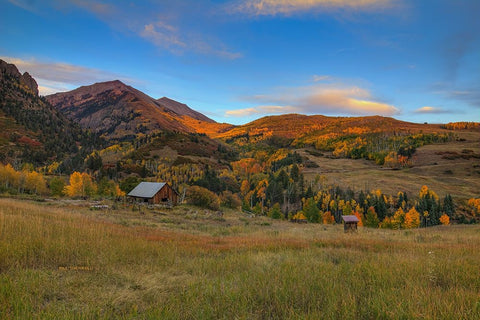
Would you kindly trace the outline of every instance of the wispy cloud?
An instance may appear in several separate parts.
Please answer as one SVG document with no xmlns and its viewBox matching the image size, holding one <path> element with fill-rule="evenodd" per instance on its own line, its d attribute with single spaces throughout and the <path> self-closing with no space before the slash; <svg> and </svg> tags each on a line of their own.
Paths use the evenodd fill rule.
<svg viewBox="0 0 480 320">
<path fill-rule="evenodd" d="M 298 112 L 297 108 L 289 106 L 257 106 L 254 108 L 248 108 L 233 110 L 226 111 L 225 115 L 233 117 L 246 117 L 254 115 L 278 114 L 293 113 Z"/>
<path fill-rule="evenodd" d="M 232 60 L 240 58 L 242 54 L 230 49 L 221 40 L 214 37 L 208 32 L 203 33 L 198 28 L 192 27 L 192 23 L 184 23 L 193 19 L 207 21 L 214 23 L 214 19 L 208 16 L 213 12 L 213 6 L 205 3 L 196 3 L 192 1 L 177 2 L 159 1 L 153 1 L 146 4 L 139 2 L 131 2 L 84 0 L 54 0 L 44 3 L 31 0 L 7 0 L 15 5 L 31 12 L 40 12 L 45 5 L 61 12 L 80 9 L 88 12 L 117 32 L 125 33 L 131 35 L 133 34 L 147 41 L 160 49 L 178 55 L 189 53 L 200 55 L 219 57 L 225 59 Z M 168 11 L 168 15 L 163 14 Z"/>
<path fill-rule="evenodd" d="M 313 81 L 316 82 L 330 81 L 333 80 L 333 77 L 328 75 L 314 75 L 313 77 Z"/>
<path fill-rule="evenodd" d="M 335 10 L 339 9 L 357 11 L 372 11 L 381 9 L 390 8 L 397 1 L 391 0 L 308 0 L 243 0 L 235 2 L 230 8 L 230 11 L 234 12 L 238 12 L 253 16 L 271 16 L 282 15 L 287 16 L 298 13 Z"/>
<path fill-rule="evenodd" d="M 107 71 L 59 62 L 40 61 L 36 59 L 24 59 L 13 57 L 2 57 L 0 59 L 16 65 L 18 69 L 23 72 L 27 71 L 35 78 L 39 86 L 39 91 L 41 95 L 45 95 L 57 92 L 70 90 L 81 85 L 91 84 L 95 82 L 106 81 L 117 79 L 130 83 L 135 82 L 134 80 Z"/>
<path fill-rule="evenodd" d="M 276 90 L 272 93 L 248 97 L 244 98 L 251 103 L 258 103 L 258 106 L 235 110 L 226 111 L 226 116 L 234 116 L 239 117 L 243 116 L 258 115 L 293 113 L 316 114 L 349 115 L 379 115 L 390 116 L 399 114 L 400 110 L 394 106 L 377 100 L 368 90 L 355 86 L 349 86 L 341 84 L 328 84 L 320 83 L 313 86 L 304 87 L 284 88 Z"/>
<path fill-rule="evenodd" d="M 143 29 L 139 33 L 141 37 L 150 42 L 159 48 L 166 49 L 176 54 L 182 54 L 186 52 L 191 51 L 201 54 L 211 56 L 215 56 L 232 60 L 243 57 L 241 53 L 231 51 L 224 45 L 221 42 L 217 41 L 216 45 L 212 45 L 212 42 L 206 40 L 201 36 L 193 33 L 189 34 L 184 32 L 177 27 L 166 23 L 162 21 L 158 21 L 144 25 Z"/>
<path fill-rule="evenodd" d="M 449 113 L 449 111 L 444 109 L 445 108 L 439 107 L 429 106 L 425 106 L 415 110 L 415 113 L 424 114 L 438 114 Z"/>
<path fill-rule="evenodd" d="M 32 1 L 16 0 L 8 0 L 10 3 L 25 10 L 32 12 L 37 12 L 37 8 L 33 2 Z"/>
<path fill-rule="evenodd" d="M 475 108 L 480 108 L 480 84 L 476 83 L 458 85 L 451 83 L 444 82 L 440 82 L 433 85 L 432 88 L 433 93 L 440 95 L 447 98 L 465 103 Z"/>
<path fill-rule="evenodd" d="M 186 43 L 179 39 L 178 31 L 175 27 L 160 21 L 155 22 L 157 23 L 151 23 L 144 26 L 143 30 L 140 31 L 139 35 L 152 43 L 158 47 L 166 48 L 174 51 L 183 50 L 187 47 Z"/>
</svg>

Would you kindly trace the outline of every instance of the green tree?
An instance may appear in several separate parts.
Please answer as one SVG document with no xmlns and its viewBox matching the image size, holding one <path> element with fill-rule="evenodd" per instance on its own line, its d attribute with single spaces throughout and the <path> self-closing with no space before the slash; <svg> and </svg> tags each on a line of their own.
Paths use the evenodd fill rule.
<svg viewBox="0 0 480 320">
<path fill-rule="evenodd" d="M 318 223 L 320 219 L 320 211 L 317 206 L 315 201 L 313 198 L 309 198 L 305 203 L 302 210 L 308 221 L 311 222 Z"/>
<path fill-rule="evenodd" d="M 281 210 L 280 205 L 279 203 L 275 203 L 273 207 L 268 211 L 268 216 L 274 219 L 281 219 L 283 215 L 282 214 Z"/>
<path fill-rule="evenodd" d="M 443 202 L 443 209 L 446 214 L 450 217 L 454 217 L 455 207 L 453 200 L 453 199 L 450 194 L 447 194 L 444 199 Z"/>
<path fill-rule="evenodd" d="M 126 178 L 120 182 L 120 189 L 126 193 L 128 193 L 131 191 L 140 183 L 141 179 L 137 178 L 139 177 L 132 176 Z"/>
<path fill-rule="evenodd" d="M 49 183 L 49 186 L 51 193 L 52 196 L 60 196 L 58 197 L 64 196 L 65 181 L 61 178 L 59 177 L 55 177 L 51 179 Z"/>
<path fill-rule="evenodd" d="M 373 206 L 372 206 L 370 207 L 369 207 L 365 216 L 365 221 L 364 225 L 367 227 L 378 228 L 380 222 Z"/>
</svg>

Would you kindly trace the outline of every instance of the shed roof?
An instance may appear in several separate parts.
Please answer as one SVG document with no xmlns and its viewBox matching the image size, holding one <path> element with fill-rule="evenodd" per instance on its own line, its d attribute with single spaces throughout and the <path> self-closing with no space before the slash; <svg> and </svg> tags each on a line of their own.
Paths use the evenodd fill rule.
<svg viewBox="0 0 480 320">
<path fill-rule="evenodd" d="M 358 220 L 357 216 L 353 215 L 343 215 L 342 217 L 344 221 L 344 222 L 349 223 L 359 222 L 359 218 Z"/>
<path fill-rule="evenodd" d="M 163 183 L 155 182 L 140 182 L 134 189 L 128 193 L 128 196 L 144 198 L 153 198 L 155 195 L 157 193 L 164 187 L 166 183 L 162 182 Z"/>
</svg>

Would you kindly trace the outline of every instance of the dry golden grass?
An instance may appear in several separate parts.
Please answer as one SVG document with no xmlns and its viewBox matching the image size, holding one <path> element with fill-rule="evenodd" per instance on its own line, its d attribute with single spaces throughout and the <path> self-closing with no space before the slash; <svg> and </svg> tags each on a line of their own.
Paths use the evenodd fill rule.
<svg viewBox="0 0 480 320">
<path fill-rule="evenodd" d="M 306 168 L 304 172 L 307 180 L 313 179 L 316 174 L 324 175 L 327 179 L 329 184 L 334 184 L 355 189 L 356 191 L 365 190 L 381 189 L 384 193 L 394 195 L 400 191 L 407 192 L 411 195 L 416 195 L 424 184 L 441 196 L 450 194 L 454 197 L 462 200 L 478 196 L 478 190 L 480 190 L 480 158 L 464 159 L 460 158 L 452 160 L 445 159 L 441 152 L 455 152 L 461 155 L 464 150 L 471 150 L 476 154 L 480 154 L 480 134 L 476 132 L 458 132 L 459 137 L 467 141 L 458 141 L 441 144 L 435 144 L 419 147 L 414 156 L 414 166 L 408 169 L 398 170 L 393 170 L 376 165 L 373 161 L 344 159 L 333 159 L 326 157 L 316 157 L 311 155 L 303 150 L 299 152 L 318 164 L 320 168 Z"/>
<path fill-rule="evenodd" d="M 456 226 L 404 231 L 362 229 L 356 234 L 344 234 L 341 226 L 302 225 L 270 220 L 264 217 L 249 218 L 241 213 L 229 211 L 221 218 L 210 212 L 189 207 L 180 207 L 168 212 L 117 210 L 93 211 L 81 205 L 39 204 L 0 199 L 0 319 L 134 318 L 153 319 L 366 319 L 479 319 L 480 305 L 478 268 L 480 260 L 477 244 L 480 239 L 480 228 L 476 226 Z"/>
</svg>

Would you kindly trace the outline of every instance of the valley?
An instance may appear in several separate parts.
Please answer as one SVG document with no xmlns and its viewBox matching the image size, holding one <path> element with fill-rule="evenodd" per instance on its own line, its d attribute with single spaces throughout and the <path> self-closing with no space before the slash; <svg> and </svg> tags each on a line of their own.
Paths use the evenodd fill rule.
<svg viewBox="0 0 480 320">
<path fill-rule="evenodd" d="M 35 79 L 19 73 L 15 66 L 2 62 L 2 87 L 5 93 L 2 105 L 6 127 L 3 149 L 11 150 L 2 154 L 3 163 L 0 171 L 2 190 L 5 194 L 37 194 L 40 189 L 46 195 L 77 197 L 124 197 L 139 181 L 165 181 L 181 194 L 187 194 L 192 187 L 198 187 L 216 202 L 249 212 L 288 220 L 300 213 L 310 222 L 323 223 L 327 221 L 341 223 L 341 215 L 353 213 L 363 220 L 371 208 L 379 220 L 373 226 L 403 228 L 403 216 L 408 212 L 418 217 L 413 226 L 439 225 L 442 215 L 457 223 L 476 223 L 478 209 L 468 203 L 475 203 L 480 187 L 480 136 L 479 123 L 417 124 L 379 116 L 355 117 L 330 117 L 319 115 L 288 114 L 264 117 L 243 125 L 218 123 L 184 104 L 165 97 L 155 99 L 118 80 L 99 83 L 44 97 L 37 96 Z M 88 192 L 75 193 L 70 186 L 75 172 L 89 181 Z M 62 144 L 56 143 L 55 134 L 71 140 Z M 316 209 L 307 215 L 309 201 L 316 203 Z M 38 180 L 34 189 L 26 181 L 34 178 Z"/>
</svg>

